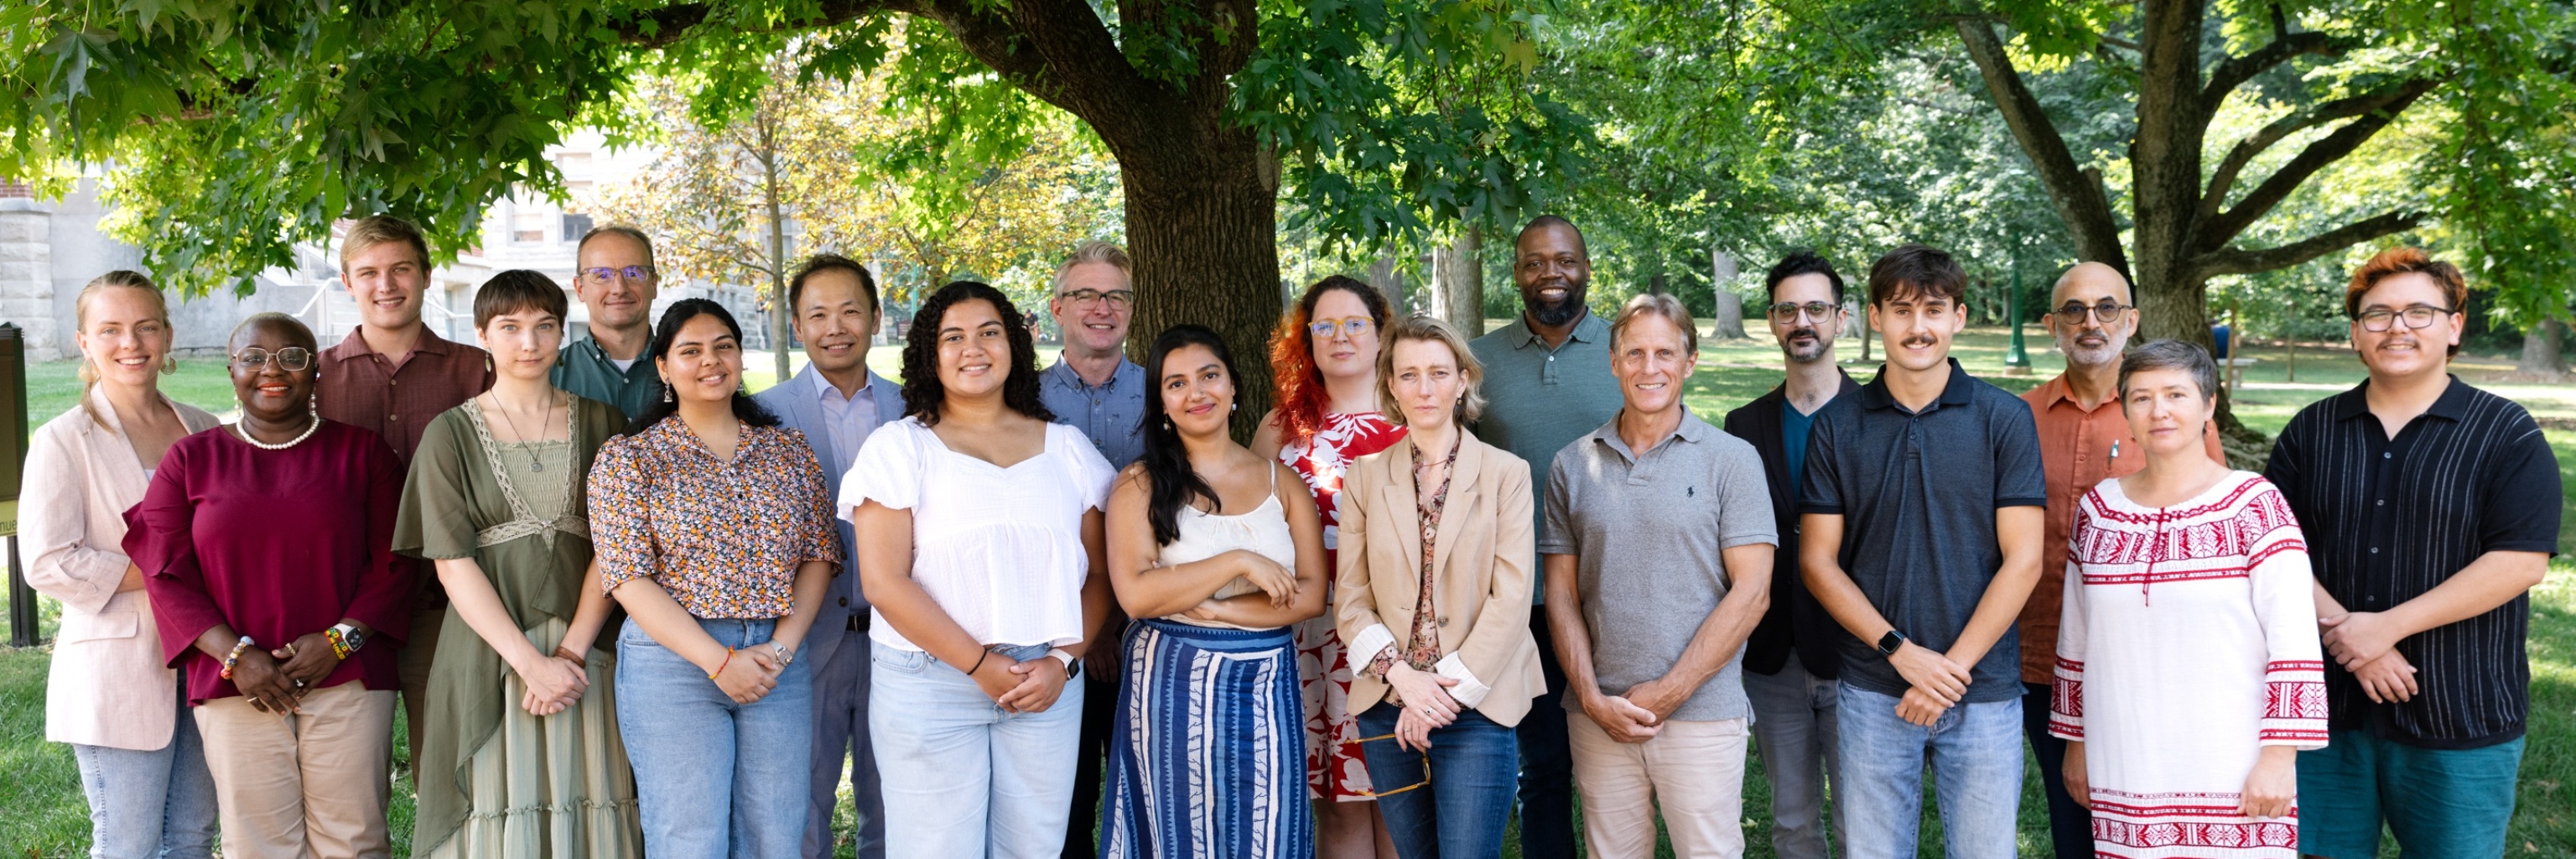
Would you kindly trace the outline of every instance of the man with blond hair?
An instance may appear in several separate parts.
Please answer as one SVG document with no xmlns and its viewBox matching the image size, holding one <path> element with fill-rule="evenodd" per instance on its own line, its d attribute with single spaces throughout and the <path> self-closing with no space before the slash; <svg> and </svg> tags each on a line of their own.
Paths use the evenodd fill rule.
<svg viewBox="0 0 2576 859">
<path fill-rule="evenodd" d="M 1610 327 L 1609 354 L 1624 406 L 1611 420 L 1555 453 L 1546 485 L 1540 553 L 1547 593 L 1544 606 L 1567 683 L 1560 703 L 1568 718 L 1573 779 L 1581 797 L 1589 856 L 1611 859 L 1655 855 L 1658 808 L 1676 856 L 1729 859 L 1743 855 L 1742 785 L 1752 711 L 1739 675 L 1744 644 L 1766 607 L 1777 540 L 1762 461 L 1755 448 L 1689 412 L 1682 395 L 1698 356 L 1695 323 L 1677 299 L 1649 293 L 1630 299 Z"/>
<path fill-rule="evenodd" d="M 567 342 L 552 373 L 554 384 L 577 395 L 614 405 L 630 418 L 643 413 L 662 397 L 663 386 L 647 354 L 652 339 L 652 309 L 659 286 L 650 239 L 633 226 L 610 223 L 585 232 L 576 246 L 575 288 L 589 316 L 587 336 Z"/>
<path fill-rule="evenodd" d="M 2383 823 L 2406 856 L 2498 856 L 2504 854 L 2529 715 L 2529 589 L 2542 582 L 2558 541 L 2562 490 L 2556 457 L 2528 410 L 2450 375 L 2447 360 L 2460 346 L 2468 292 L 2461 270 L 2409 246 L 2378 253 L 2354 273 L 2344 297 L 2352 342 L 2370 376 L 2362 385 L 2302 409 L 2280 432 L 2264 474 L 2286 497 L 2308 539 L 2327 660 L 2325 701 L 2284 698 L 2272 706 L 2328 715 L 2326 747 L 2297 754 L 2299 850 L 2328 859 L 2364 859 L 2377 855 Z"/>
<path fill-rule="evenodd" d="M 321 352 L 316 383 L 317 406 L 320 417 L 374 431 L 408 464 L 431 420 L 487 389 L 494 378 L 489 358 L 482 349 L 442 339 L 421 321 L 431 270 L 425 239 L 415 226 L 396 217 L 377 215 L 350 224 L 341 243 L 340 257 L 344 286 L 358 306 L 360 324 L 337 345 Z M 423 735 L 423 706 L 446 603 L 435 573 L 424 564 L 416 577 L 422 586 L 398 666 L 402 702 L 408 719 L 410 748 L 420 749 Z"/>
<path fill-rule="evenodd" d="M 1063 348 L 1058 361 L 1042 372 L 1039 396 L 1056 421 L 1081 430 L 1113 468 L 1122 469 L 1143 455 L 1142 419 L 1148 394 L 1144 369 L 1124 356 L 1134 308 L 1132 265 L 1126 253 L 1115 243 L 1095 240 L 1083 243 L 1056 269 L 1047 308 L 1062 333 Z M 1078 767 L 1063 857 L 1096 856 L 1092 837 L 1101 788 L 1101 773 L 1114 717 L 1120 679 L 1117 646 L 1094 647 L 1083 662 L 1087 685 L 1077 761 Z M 1127 619 L 1113 604 L 1102 628 L 1092 641 L 1119 642 Z"/>
</svg>

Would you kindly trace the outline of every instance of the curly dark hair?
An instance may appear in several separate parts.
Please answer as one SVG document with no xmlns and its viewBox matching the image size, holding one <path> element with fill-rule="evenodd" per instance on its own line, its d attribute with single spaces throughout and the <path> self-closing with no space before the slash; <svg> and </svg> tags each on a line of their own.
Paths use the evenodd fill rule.
<svg viewBox="0 0 2576 859">
<path fill-rule="evenodd" d="M 938 373 L 938 335 L 946 310 L 962 302 L 980 300 L 989 303 L 1003 323 L 1011 348 L 1010 368 L 1003 387 L 1004 404 L 1013 410 L 1043 422 L 1055 419 L 1040 399 L 1040 381 L 1033 336 L 1022 320 L 1026 318 L 1001 291 L 985 283 L 960 280 L 943 285 L 920 304 L 907 331 L 902 358 L 906 415 L 918 418 L 924 426 L 936 426 L 946 394 Z"/>
</svg>

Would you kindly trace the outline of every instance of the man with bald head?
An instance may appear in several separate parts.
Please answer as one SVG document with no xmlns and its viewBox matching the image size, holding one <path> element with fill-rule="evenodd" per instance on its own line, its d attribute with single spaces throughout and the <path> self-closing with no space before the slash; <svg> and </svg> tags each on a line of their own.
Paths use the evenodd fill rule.
<svg viewBox="0 0 2576 859">
<path fill-rule="evenodd" d="M 2060 276 L 2052 291 L 2045 325 L 2066 360 L 2063 374 L 2022 395 L 2036 421 L 2046 482 L 2047 506 L 2040 580 L 2020 612 L 2021 678 L 2033 701 L 2046 702 L 2050 693 L 2063 597 L 2063 577 L 2078 501 L 2099 482 L 2138 472 L 2146 463 L 2117 400 L 2118 368 L 2139 320 L 2128 279 L 2114 267 L 2098 262 L 2081 262 Z M 2094 855 L 2089 813 L 2065 792 L 2060 767 L 2040 766 L 2056 853 L 2062 859 L 2089 859 Z M 2047 731 L 2048 706 L 2024 707 L 2024 731 L 2041 762 L 2063 760 L 2065 743 Z M 2226 463 L 2212 421 L 2204 429 L 2205 450 L 2215 462 Z"/>
</svg>

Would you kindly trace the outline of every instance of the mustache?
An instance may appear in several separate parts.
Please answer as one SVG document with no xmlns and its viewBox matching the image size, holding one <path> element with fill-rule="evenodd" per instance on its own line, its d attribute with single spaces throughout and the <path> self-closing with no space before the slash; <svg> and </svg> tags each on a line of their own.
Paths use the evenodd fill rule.
<svg viewBox="0 0 2576 859">
<path fill-rule="evenodd" d="M 1930 335 L 1914 335 L 1899 341 L 1899 345 L 1907 347 L 1925 347 L 1937 344 L 1938 339 Z"/>
</svg>

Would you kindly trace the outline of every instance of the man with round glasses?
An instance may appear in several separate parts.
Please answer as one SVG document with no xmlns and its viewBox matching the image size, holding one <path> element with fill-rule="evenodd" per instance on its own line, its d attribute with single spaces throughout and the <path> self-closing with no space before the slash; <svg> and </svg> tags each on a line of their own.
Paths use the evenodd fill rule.
<svg viewBox="0 0 2576 859">
<path fill-rule="evenodd" d="M 2118 270 L 2100 262 L 2081 262 L 2067 270 L 2052 288 L 2044 324 L 2065 360 L 2064 372 L 2022 395 L 2036 421 L 2048 494 L 2040 578 L 2017 619 L 2021 640 L 2020 674 L 2031 701 L 2045 702 L 2050 694 L 2063 598 L 2063 579 L 2078 501 L 2100 481 L 2133 474 L 2145 466 L 2144 456 L 2117 401 L 2118 368 L 2140 321 L 2128 279 Z M 2082 859 L 2094 855 L 2089 813 L 2064 788 L 2059 767 L 2039 767 L 2050 816 L 2052 841 L 2059 857 Z M 2048 732 L 2048 706 L 2025 706 L 2023 732 L 2041 762 L 2063 760 L 2065 743 Z M 2226 462 L 2213 422 L 2204 424 L 2203 449 L 2214 462 Z"/>
<path fill-rule="evenodd" d="M 652 362 L 641 360 L 652 339 L 652 308 L 658 293 L 658 275 L 649 238 L 634 226 L 611 224 L 592 229 L 579 240 L 576 251 L 575 289 L 589 316 L 588 336 L 565 344 L 553 371 L 553 384 L 576 395 L 614 405 L 629 418 L 641 414 L 662 398 L 663 387 Z"/>
<path fill-rule="evenodd" d="M 2296 702 L 2328 716 L 2326 746 L 2297 754 L 2300 853 L 2337 859 L 2376 856 L 2384 826 L 2407 855 L 2496 856 L 2505 853 L 2529 712 L 2529 589 L 2542 582 L 2559 537 L 2560 473 L 2554 454 L 2528 410 L 2449 374 L 2447 361 L 2459 348 L 2468 291 L 2462 271 L 2415 248 L 2395 246 L 2374 256 L 2353 273 L 2344 296 L 2354 348 L 2370 375 L 2362 385 L 2305 407 L 2283 428 L 2264 473 L 2282 491 L 2307 537 L 2317 586 L 2318 622 L 2327 661 L 2325 700 Z"/>
</svg>

